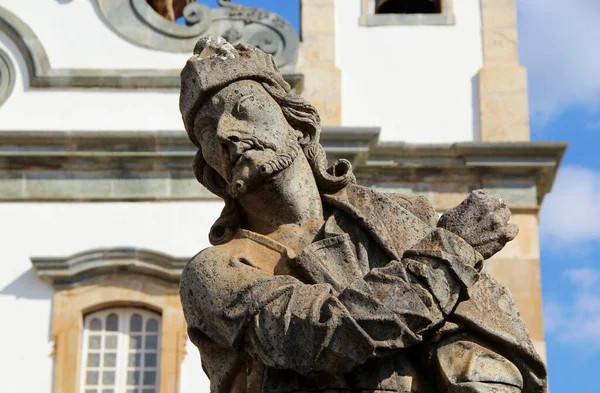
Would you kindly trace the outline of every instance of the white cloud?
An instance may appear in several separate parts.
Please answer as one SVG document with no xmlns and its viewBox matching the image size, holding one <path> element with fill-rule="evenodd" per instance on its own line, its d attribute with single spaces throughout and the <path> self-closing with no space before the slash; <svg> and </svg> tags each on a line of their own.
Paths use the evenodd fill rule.
<svg viewBox="0 0 600 393">
<path fill-rule="evenodd" d="M 600 282 L 600 272 L 594 269 L 588 268 L 579 268 L 577 269 L 570 269 L 565 272 L 565 276 L 570 280 L 572 284 L 579 285 L 583 289 L 587 290 L 591 288 L 598 282 Z"/>
<path fill-rule="evenodd" d="M 544 309 L 546 329 L 548 336 L 566 344 L 574 344 L 595 351 L 600 349 L 600 292 L 598 288 L 600 284 L 600 270 L 585 268 L 567 270 L 564 275 L 573 288 L 573 299 L 569 302 L 548 302 Z"/>
<path fill-rule="evenodd" d="M 582 167 L 564 166 L 559 172 L 551 193 L 546 196 L 540 215 L 540 235 L 543 243 L 548 246 L 563 246 L 567 244 L 579 244 L 589 241 L 600 240 L 600 173 Z"/>
<path fill-rule="evenodd" d="M 584 105 L 593 111 L 600 105 L 600 54 L 598 47 L 600 36 L 600 2 L 596 0 L 551 1 L 545 0 L 518 0 L 519 32 L 521 63 L 528 68 L 532 119 L 541 123 L 550 120 L 570 105 Z"/>
</svg>

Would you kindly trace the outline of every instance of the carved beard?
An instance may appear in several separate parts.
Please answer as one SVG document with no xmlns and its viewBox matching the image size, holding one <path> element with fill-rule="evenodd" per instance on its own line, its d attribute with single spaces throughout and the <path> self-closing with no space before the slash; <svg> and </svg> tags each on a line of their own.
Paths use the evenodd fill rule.
<svg viewBox="0 0 600 393">
<path fill-rule="evenodd" d="M 301 152 L 301 148 L 296 140 L 290 139 L 283 150 L 284 151 L 278 152 L 271 146 L 263 146 L 264 149 L 252 149 L 245 152 L 246 157 L 242 158 L 242 162 L 238 164 L 232 169 L 231 180 L 227 187 L 229 195 L 236 198 L 258 185 L 263 183 L 278 173 L 288 168 L 295 160 Z"/>
</svg>

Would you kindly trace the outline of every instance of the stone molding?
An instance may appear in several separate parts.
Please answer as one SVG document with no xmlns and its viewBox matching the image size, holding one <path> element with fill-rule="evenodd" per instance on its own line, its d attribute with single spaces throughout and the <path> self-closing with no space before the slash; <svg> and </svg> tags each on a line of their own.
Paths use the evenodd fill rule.
<svg viewBox="0 0 600 393">
<path fill-rule="evenodd" d="M 11 94 L 15 84 L 15 69 L 13 64 L 7 53 L 0 49 L 0 107 Z"/>
<path fill-rule="evenodd" d="M 31 261 L 38 276 L 51 284 L 54 288 L 72 287 L 92 278 L 103 275 L 117 273 L 128 273 L 157 278 L 170 283 L 178 284 L 180 272 L 190 258 L 175 258 L 164 254 L 146 250 L 133 248 L 116 248 L 114 249 L 101 249 L 88 251 L 63 258 L 51 257 L 32 257 Z"/>
<path fill-rule="evenodd" d="M 84 316 L 88 313 L 111 307 L 138 307 L 152 309 L 162 315 L 159 393 L 178 393 L 180 385 L 181 365 L 184 357 L 187 338 L 187 328 L 180 301 L 178 284 L 139 275 L 111 274 L 96 277 L 86 281 L 85 285 L 59 290 L 54 294 L 52 312 L 52 335 L 55 346 L 53 351 L 54 363 L 53 393 L 81 393 L 80 388 L 81 358 L 81 343 Z"/>
<path fill-rule="evenodd" d="M 299 40 L 298 36 L 291 25 L 277 14 L 266 10 L 224 2 L 220 8 L 211 9 L 203 4 L 194 2 L 185 7 L 194 13 L 194 24 L 188 26 L 175 23 L 164 18 L 151 7 L 146 0 L 128 0 L 124 1 L 106 0 L 96 0 L 104 19 L 123 38 L 137 45 L 162 51 L 191 53 L 196 43 L 200 37 L 208 35 L 222 36 L 234 45 L 239 42 L 245 42 L 253 45 L 274 56 L 278 67 L 284 72 L 293 73 L 296 65 Z"/>
<path fill-rule="evenodd" d="M 28 25 L 7 9 L 0 5 L 0 32 L 6 35 L 10 40 L 14 42 L 27 67 L 29 86 L 33 88 L 110 88 L 133 89 L 141 88 L 164 89 L 178 89 L 180 85 L 180 69 L 93 69 L 71 68 L 59 69 L 51 67 L 47 54 L 41 42 Z M 303 76 L 292 72 L 284 75 L 287 82 L 299 93 L 302 89 Z"/>
<path fill-rule="evenodd" d="M 102 132 L 2 131 L 0 135 L 0 201 L 75 201 L 216 200 L 214 196 L 196 182 L 191 169 L 195 149 L 183 131 L 144 132 Z M 459 203 L 472 188 L 484 188 L 501 193 L 515 207 L 536 209 L 552 186 L 559 165 L 566 148 L 566 142 L 524 142 L 506 143 L 462 142 L 451 144 L 413 144 L 390 142 L 378 143 L 379 132 L 378 128 L 325 128 L 320 139 L 331 162 L 342 157 L 352 162 L 359 183 L 394 192 L 455 195 L 448 207 L 457 199 Z M 445 203 L 435 204 L 442 209 Z"/>
<path fill-rule="evenodd" d="M 442 12 L 435 14 L 375 14 L 375 0 L 361 0 L 361 14 L 359 18 L 359 25 L 364 26 L 400 26 L 405 25 L 409 26 L 420 25 L 455 25 L 456 23 L 454 12 L 453 0 L 441 0 Z"/>
</svg>

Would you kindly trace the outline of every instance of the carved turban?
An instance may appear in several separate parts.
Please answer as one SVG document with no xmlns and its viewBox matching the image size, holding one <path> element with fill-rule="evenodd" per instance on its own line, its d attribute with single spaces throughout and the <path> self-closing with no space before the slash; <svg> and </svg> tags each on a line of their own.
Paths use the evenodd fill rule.
<svg viewBox="0 0 600 393">
<path fill-rule="evenodd" d="M 194 122 L 196 114 L 202 104 L 217 91 L 234 82 L 247 79 L 269 84 L 283 93 L 290 92 L 290 87 L 279 71 L 272 56 L 251 45 L 240 43 L 234 47 L 222 37 L 216 38 L 209 36 L 200 39 L 194 48 L 193 55 L 187 62 L 181 73 L 180 109 L 187 134 L 191 141 L 199 148 L 200 145 L 194 134 Z"/>
</svg>

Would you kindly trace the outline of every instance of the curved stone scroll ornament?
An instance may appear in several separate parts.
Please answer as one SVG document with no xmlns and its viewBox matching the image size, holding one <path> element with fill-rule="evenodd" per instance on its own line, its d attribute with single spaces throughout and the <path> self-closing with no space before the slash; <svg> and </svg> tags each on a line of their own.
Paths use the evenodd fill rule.
<svg viewBox="0 0 600 393">
<path fill-rule="evenodd" d="M 15 70 L 13 64 L 10 59 L 7 53 L 0 49 L 0 106 L 5 102 L 12 92 L 15 82 Z"/>
<path fill-rule="evenodd" d="M 184 12 L 185 24 L 178 24 L 163 17 L 150 6 L 146 0 L 97 0 L 104 17 L 119 35 L 135 44 L 152 49 L 171 52 L 191 52 L 199 38 L 206 35 L 221 35 L 234 45 L 242 41 L 253 45 L 274 56 L 277 64 L 283 73 L 293 73 L 295 69 L 299 39 L 292 26 L 279 15 L 266 10 L 235 4 L 228 0 L 219 0 L 219 8 L 211 9 L 198 2 L 192 2 L 185 7 Z"/>
</svg>

